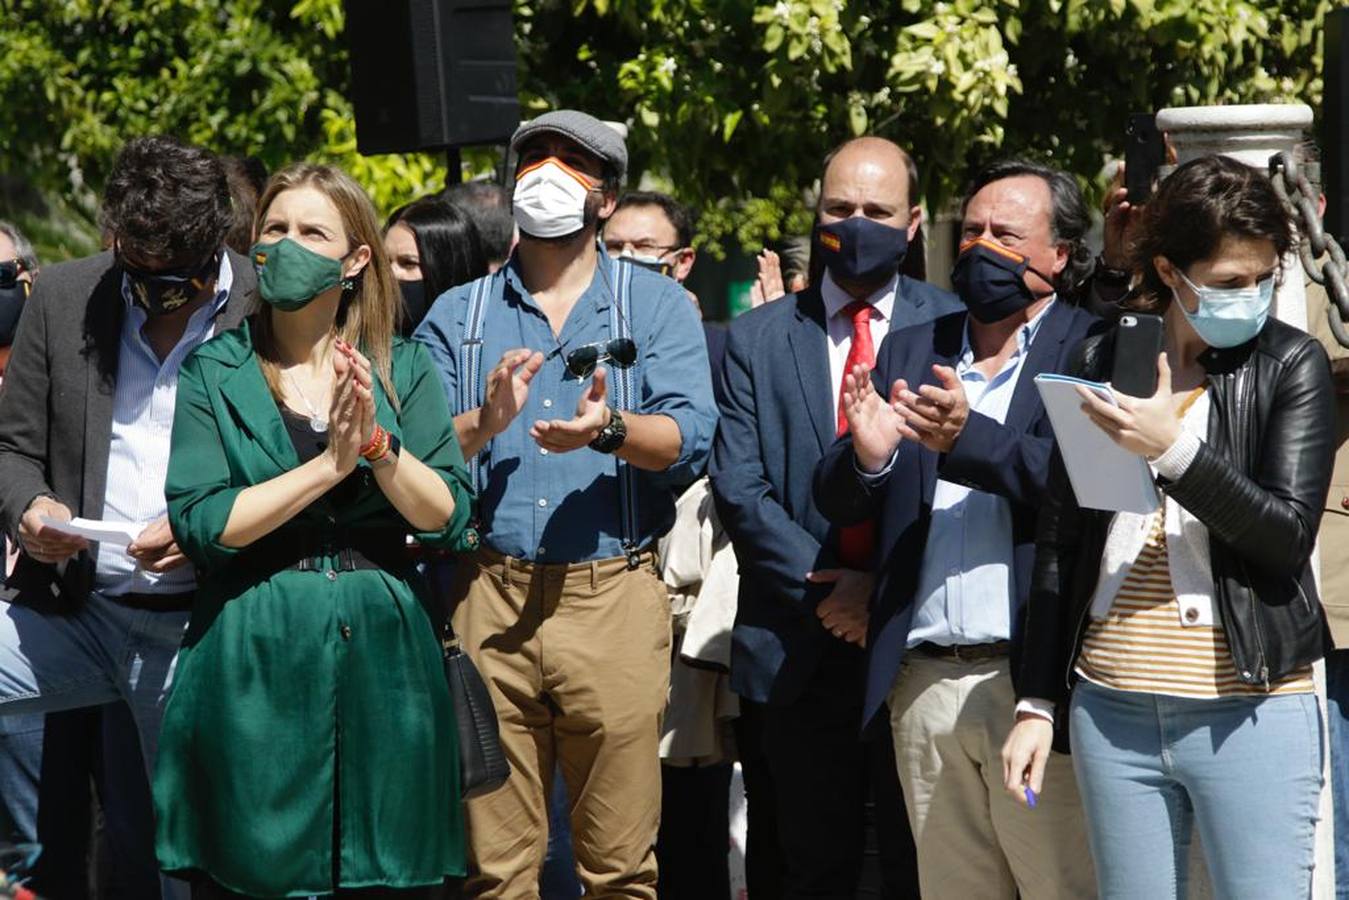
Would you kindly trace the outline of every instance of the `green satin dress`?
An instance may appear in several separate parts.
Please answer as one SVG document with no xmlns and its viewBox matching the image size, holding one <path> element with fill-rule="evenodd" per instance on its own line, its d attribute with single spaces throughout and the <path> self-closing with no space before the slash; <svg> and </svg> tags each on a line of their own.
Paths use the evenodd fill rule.
<svg viewBox="0 0 1349 900">
<path fill-rule="evenodd" d="M 198 592 L 164 716 L 154 783 L 158 857 L 164 870 L 188 877 L 207 876 L 230 890 L 257 897 L 303 896 L 345 888 L 427 886 L 464 873 L 464 834 L 454 717 L 423 580 L 404 564 L 344 571 L 338 554 L 326 555 L 314 571 L 256 565 L 256 558 L 218 543 L 237 494 L 298 466 L 297 452 L 257 363 L 248 324 L 205 343 L 182 365 L 166 490 L 172 532 L 198 570 Z M 395 339 L 391 376 L 402 407 L 396 412 L 376 382 L 377 419 L 411 454 L 438 472 L 452 492 L 456 511 L 442 532 L 413 534 L 424 545 L 450 546 L 464 529 L 470 513 L 468 480 L 444 391 L 424 347 Z M 281 544 L 340 544 L 354 533 L 405 536 L 412 528 L 389 504 L 363 461 L 352 478 L 301 513 L 276 533 Z"/>
</svg>

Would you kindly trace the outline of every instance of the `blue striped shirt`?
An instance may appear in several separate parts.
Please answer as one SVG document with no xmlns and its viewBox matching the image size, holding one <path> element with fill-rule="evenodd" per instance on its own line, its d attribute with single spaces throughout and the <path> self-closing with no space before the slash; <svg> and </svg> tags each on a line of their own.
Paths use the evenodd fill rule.
<svg viewBox="0 0 1349 900">
<path fill-rule="evenodd" d="M 166 514 L 165 487 L 179 368 L 186 355 L 214 334 L 217 314 L 224 308 L 234 278 L 227 254 L 222 254 L 213 299 L 192 314 L 181 339 L 162 362 L 141 333 L 147 319 L 146 310 L 133 301 L 127 279 L 123 278 L 122 293 L 126 309 L 121 330 L 103 518 L 110 521 L 148 525 Z M 102 544 L 98 548 L 95 589 L 108 596 L 135 593 L 175 594 L 189 591 L 195 588 L 195 571 L 190 564 L 162 574 L 147 572 L 118 547 Z"/>
</svg>

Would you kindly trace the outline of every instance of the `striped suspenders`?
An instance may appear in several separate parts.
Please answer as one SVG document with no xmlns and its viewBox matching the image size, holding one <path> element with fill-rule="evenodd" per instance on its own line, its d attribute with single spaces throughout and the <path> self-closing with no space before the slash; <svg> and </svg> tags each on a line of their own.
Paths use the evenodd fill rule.
<svg viewBox="0 0 1349 900">
<path fill-rule="evenodd" d="M 492 280 L 499 276 L 494 275 L 481 278 L 474 282 L 469 298 L 460 345 L 457 415 L 479 407 L 483 402 L 482 340 Z M 630 569 L 639 566 L 638 519 L 636 503 L 635 475 L 630 464 L 614 456 L 618 484 L 622 549 Z M 611 336 L 632 338 L 631 327 L 630 297 L 633 267 L 626 262 L 601 259 L 600 265 L 610 265 L 614 276 L 611 286 L 614 294 L 609 323 Z M 639 378 L 635 364 L 626 368 L 610 367 L 611 403 L 619 411 L 629 411 L 637 405 Z M 466 460 L 471 482 L 480 497 L 484 486 L 481 482 L 481 452 Z M 482 524 L 476 515 L 471 526 L 477 530 Z"/>
</svg>

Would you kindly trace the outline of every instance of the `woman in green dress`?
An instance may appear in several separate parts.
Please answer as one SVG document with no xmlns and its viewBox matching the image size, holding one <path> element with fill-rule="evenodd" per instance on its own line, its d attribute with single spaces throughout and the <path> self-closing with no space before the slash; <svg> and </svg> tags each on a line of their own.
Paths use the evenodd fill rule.
<svg viewBox="0 0 1349 900">
<path fill-rule="evenodd" d="M 158 858 L 167 872 L 193 880 L 194 898 L 328 895 L 429 896 L 449 876 L 463 875 L 464 855 L 454 718 L 424 583 L 407 562 L 407 536 L 430 546 L 453 544 L 470 514 L 467 477 L 442 385 L 423 347 L 393 337 L 400 300 L 368 196 L 348 176 L 330 167 L 298 164 L 275 175 L 260 201 L 254 257 L 264 307 L 242 326 L 202 345 L 182 366 L 166 492 L 173 535 L 197 567 L 199 588 L 165 716 L 155 783 Z"/>
</svg>

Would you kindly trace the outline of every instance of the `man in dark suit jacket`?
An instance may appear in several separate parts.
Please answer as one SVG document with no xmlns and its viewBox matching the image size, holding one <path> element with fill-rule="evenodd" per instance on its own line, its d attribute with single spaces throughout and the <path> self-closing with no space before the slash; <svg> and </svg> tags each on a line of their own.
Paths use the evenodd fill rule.
<svg viewBox="0 0 1349 900">
<path fill-rule="evenodd" d="M 1071 898 L 1095 895 L 1093 879 L 1070 762 L 1064 757 L 1051 764 L 1054 787 L 1033 813 L 1005 792 L 1000 750 L 1013 721 L 1014 698 L 1008 664 L 1029 587 L 1039 496 L 1043 493 L 1054 436 L 1033 379 L 1039 373 L 1065 371 L 1070 356 L 1097 320 L 1060 298 L 1090 263 L 1081 242 L 1090 218 L 1072 177 L 1044 167 L 1016 161 L 993 166 L 977 178 L 963 205 L 963 242 L 952 279 L 968 309 L 892 335 L 882 347 L 873 373 L 860 366 L 852 375 L 844 405 L 851 432 L 832 447 L 818 467 L 814 496 L 824 516 L 840 527 L 876 515 L 880 568 L 868 639 L 869 662 L 864 718 L 870 722 L 888 702 L 900 777 L 917 845 L 922 896 L 927 900 L 1013 897 Z"/>
<path fill-rule="evenodd" d="M 863 650 L 872 561 L 867 551 L 843 561 L 840 534 L 821 516 L 810 496 L 813 468 L 838 433 L 837 400 L 847 357 L 862 345 L 877 346 L 887 332 L 926 321 L 959 308 L 954 295 L 896 273 L 908 242 L 921 224 L 912 163 L 902 148 L 876 137 L 843 144 L 825 164 L 816 249 L 827 258 L 827 272 L 819 284 L 747 312 L 730 325 L 725 367 L 725 399 L 711 464 L 712 484 L 719 515 L 732 540 L 740 567 L 739 605 L 732 637 L 731 683 L 743 700 L 737 734 L 750 810 L 747 862 L 750 892 L 754 897 L 853 897 L 863 852 L 863 812 L 869 781 L 878 776 L 894 787 L 893 761 L 885 749 L 871 756 L 859 733 L 864 667 Z M 899 797 L 881 788 L 877 814 L 896 813 Z M 902 852 L 907 837 L 880 835 L 885 853 Z M 886 894 L 904 896 L 904 886 L 891 884 Z"/>
<path fill-rule="evenodd" d="M 222 247 L 232 216 L 225 170 L 214 155 L 167 138 L 142 138 L 130 142 L 120 153 L 105 189 L 102 213 L 114 250 L 47 268 L 24 308 L 0 396 L 0 523 L 22 551 L 0 604 L 0 715 L 68 709 L 125 701 L 131 709 L 146 769 L 123 765 L 109 794 L 129 801 L 106 808 L 112 851 L 143 863 L 141 883 L 129 889 L 138 897 L 159 893 L 147 773 L 153 762 L 161 713 L 179 643 L 186 627 L 195 578 L 168 530 L 163 489 L 179 364 L 202 341 L 237 324 L 256 301 L 256 281 L 250 262 Z M 75 517 L 116 522 L 133 538 L 125 554 L 113 541 L 91 544 L 52 525 Z"/>
</svg>

